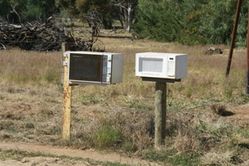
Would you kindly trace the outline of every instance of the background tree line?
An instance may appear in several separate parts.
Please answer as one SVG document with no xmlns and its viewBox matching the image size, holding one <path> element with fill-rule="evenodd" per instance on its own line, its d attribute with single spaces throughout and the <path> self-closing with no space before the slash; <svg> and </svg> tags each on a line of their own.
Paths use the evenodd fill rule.
<svg viewBox="0 0 249 166">
<path fill-rule="evenodd" d="M 54 14 L 59 12 L 59 11 L 55 4 L 55 0 L 0 0 L 0 16 L 4 19 L 11 23 L 20 23 L 28 21 L 36 20 L 40 20 L 44 21 L 49 17 Z"/>
<path fill-rule="evenodd" d="M 233 21 L 235 16 L 237 0 L 164 0 L 139 0 L 138 9 L 136 19 L 135 29 L 141 36 L 163 41 L 176 41 L 188 44 L 197 44 L 201 43 L 206 44 L 228 44 L 230 40 L 233 26 Z M 240 22 L 238 30 L 238 44 L 245 45 L 245 40 L 247 29 L 247 20 L 248 6 L 247 1 L 244 1 L 242 9 Z"/>
<path fill-rule="evenodd" d="M 227 44 L 229 43 L 232 30 L 233 20 L 235 15 L 236 5 L 236 0 L 151 0 L 0 0 L 0 16 L 12 23 L 17 23 L 35 20 L 46 21 L 46 18 L 52 15 L 65 15 L 85 19 L 91 17 L 97 18 L 102 24 L 104 28 L 113 28 L 114 22 L 119 22 L 121 27 L 128 31 L 132 31 L 140 37 L 170 42 L 175 41 L 187 44 Z M 246 35 L 248 3 L 244 0 L 238 32 L 238 44 L 245 45 L 245 39 Z"/>
</svg>

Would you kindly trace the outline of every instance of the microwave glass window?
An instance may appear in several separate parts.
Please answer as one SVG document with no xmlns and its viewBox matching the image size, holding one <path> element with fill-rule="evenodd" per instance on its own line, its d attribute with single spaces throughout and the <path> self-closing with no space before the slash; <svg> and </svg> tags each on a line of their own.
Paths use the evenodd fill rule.
<svg viewBox="0 0 249 166">
<path fill-rule="evenodd" d="M 163 59 L 153 58 L 139 58 L 139 72 L 162 72 L 163 70 Z"/>
<path fill-rule="evenodd" d="M 70 57 L 70 64 L 69 79 L 74 80 L 95 81 L 102 81 L 102 56 L 96 55 L 87 55 L 71 54 Z"/>
</svg>

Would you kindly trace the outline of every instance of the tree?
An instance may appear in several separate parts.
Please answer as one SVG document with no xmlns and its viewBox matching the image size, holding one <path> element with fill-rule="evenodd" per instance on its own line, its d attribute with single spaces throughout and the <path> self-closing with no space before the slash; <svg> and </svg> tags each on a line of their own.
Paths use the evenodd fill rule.
<svg viewBox="0 0 249 166">
<path fill-rule="evenodd" d="M 10 2 L 9 0 L 0 0 L 0 16 L 1 16 L 6 19 L 7 17 L 7 15 L 11 9 Z"/>
<path fill-rule="evenodd" d="M 7 20 L 12 23 L 20 23 L 24 21 L 36 20 L 40 20 L 45 21 L 48 17 L 52 15 L 58 11 L 55 5 L 55 0 L 0 0 L 0 15 L 4 17 Z"/>
<path fill-rule="evenodd" d="M 232 30 L 236 7 L 236 0 L 219 0 L 221 1 L 213 0 L 153 0 L 149 1 L 145 0 L 139 0 L 138 8 L 138 12 L 136 17 L 135 28 L 136 33 L 141 37 L 143 37 L 165 41 L 177 41 L 186 44 L 229 44 Z M 245 44 L 247 24 L 248 2 L 244 0 L 241 13 L 241 21 L 238 30 L 238 40 L 241 45 Z"/>
<path fill-rule="evenodd" d="M 202 35 L 205 35 L 199 31 L 199 26 L 201 25 L 201 21 L 204 19 L 206 14 L 204 8 L 206 8 L 207 5 L 209 0 L 191 0 L 185 1 L 183 0 L 178 2 L 180 8 L 181 14 L 182 27 L 181 27 L 177 41 L 178 41 L 185 44 L 195 44 L 204 43 L 206 42 L 206 38 Z"/>
<path fill-rule="evenodd" d="M 14 0 L 6 1 L 8 0 L 1 0 L 0 3 L 1 8 L 0 12 L 1 16 L 2 16 L 7 20 L 12 23 L 20 23 L 22 19 L 20 14 L 23 9 L 25 5 L 25 2 L 21 1 L 21 2 Z"/>
<path fill-rule="evenodd" d="M 56 7 L 60 9 L 60 12 L 65 11 L 68 13 L 70 14 L 68 15 L 79 15 L 79 12 L 76 7 L 75 2 L 76 4 L 75 0 L 56 0 L 55 5 L 56 3 Z"/>
<path fill-rule="evenodd" d="M 131 30 L 131 26 L 135 18 L 135 11 L 138 4 L 138 0 L 112 0 L 111 3 L 112 3 L 114 7 L 118 7 L 119 9 L 119 19 L 122 26 L 122 27 L 128 31 L 129 31 Z"/>
<path fill-rule="evenodd" d="M 236 1 L 232 0 L 221 1 L 209 0 L 209 1 L 206 6 L 203 7 L 203 17 L 200 21 L 200 23 L 198 33 L 201 34 L 207 39 L 207 43 L 221 44 L 222 43 L 229 43 L 230 37 L 232 31 L 233 23 L 233 16 L 235 15 L 236 5 Z"/>
<path fill-rule="evenodd" d="M 23 12 L 24 14 L 24 18 L 25 16 L 26 20 L 39 20 L 46 21 L 46 19 L 54 14 L 59 12 L 60 11 L 56 8 L 55 1 L 56 0 L 26 0 L 26 9 L 28 9 Z"/>
<path fill-rule="evenodd" d="M 139 0 L 138 8 L 138 12 L 136 18 L 135 27 L 135 31 L 142 37 L 154 39 L 162 41 L 175 41 L 178 37 L 182 24 L 182 19 L 180 10 L 179 6 L 177 2 L 173 0 L 170 1 L 166 0 L 153 0 L 149 1 L 145 0 Z"/>
<path fill-rule="evenodd" d="M 104 27 L 110 29 L 108 28 L 112 28 L 112 21 L 113 21 L 112 17 L 112 13 L 113 9 L 110 3 L 110 0 L 76 0 L 75 2 L 75 6 L 80 13 L 83 17 L 87 15 L 88 14 L 92 15 L 92 13 L 98 13 L 98 18 L 99 16 L 102 22 Z"/>
<path fill-rule="evenodd" d="M 101 20 L 104 27 L 108 29 L 112 27 L 112 23 L 115 18 L 119 19 L 122 26 L 122 27 L 128 31 L 130 31 L 132 23 L 134 22 L 135 14 L 135 10 L 137 6 L 138 2 L 138 0 L 58 0 L 58 5 L 68 10 L 71 15 L 76 15 L 84 18 L 89 15 L 94 15 L 92 14 L 93 12 L 95 16 L 98 12 L 98 16 Z"/>
</svg>

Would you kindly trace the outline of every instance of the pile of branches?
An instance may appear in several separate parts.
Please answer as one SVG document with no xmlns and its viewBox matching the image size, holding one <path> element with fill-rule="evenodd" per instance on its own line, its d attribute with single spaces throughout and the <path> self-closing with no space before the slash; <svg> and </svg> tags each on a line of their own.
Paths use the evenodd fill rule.
<svg viewBox="0 0 249 166">
<path fill-rule="evenodd" d="M 51 16 L 45 23 L 41 23 L 37 21 L 18 25 L 14 24 L 10 24 L 6 22 L 0 21 L 0 49 L 5 49 L 10 46 L 13 47 L 18 47 L 25 50 L 48 51 L 60 50 L 62 42 L 66 42 L 69 49 L 72 50 L 92 50 L 93 41 L 84 41 L 78 38 L 74 38 L 71 34 L 66 32 L 63 26 L 56 25 L 54 20 Z"/>
</svg>

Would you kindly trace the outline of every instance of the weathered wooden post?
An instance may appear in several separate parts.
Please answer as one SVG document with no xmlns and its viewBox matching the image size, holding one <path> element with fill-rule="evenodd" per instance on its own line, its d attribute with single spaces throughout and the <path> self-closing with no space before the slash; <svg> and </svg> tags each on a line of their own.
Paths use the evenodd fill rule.
<svg viewBox="0 0 249 166">
<path fill-rule="evenodd" d="M 226 77 L 228 77 L 230 73 L 231 64 L 232 62 L 233 52 L 235 45 L 236 40 L 237 32 L 239 21 L 241 8 L 243 1 L 244 0 L 237 0 L 236 15 L 234 22 L 234 25 L 232 33 L 232 39 L 230 48 L 228 61 L 226 71 Z"/>
<path fill-rule="evenodd" d="M 62 136 L 63 140 L 68 141 L 70 140 L 70 136 L 71 118 L 71 106 L 72 88 L 69 83 L 68 74 L 69 73 L 68 64 L 67 66 L 69 58 L 70 57 L 64 56 L 64 52 L 67 50 L 66 43 L 62 43 L 63 60 L 64 72 L 63 87 L 64 85 L 64 95 L 63 118 L 63 125 Z"/>
<path fill-rule="evenodd" d="M 248 96 L 249 94 L 249 7 L 248 9 L 248 18 L 247 33 L 247 54 L 246 52 L 247 56 L 246 54 L 247 64 L 247 69 L 246 84 L 246 92 Z"/>
<path fill-rule="evenodd" d="M 156 82 L 156 84 L 155 91 L 156 89 L 155 96 L 155 134 L 154 145 L 156 149 L 160 150 L 162 145 L 164 144 L 165 135 L 166 125 L 166 112 L 167 108 L 166 104 L 167 88 L 167 84 L 165 83 L 160 82 Z"/>
</svg>

